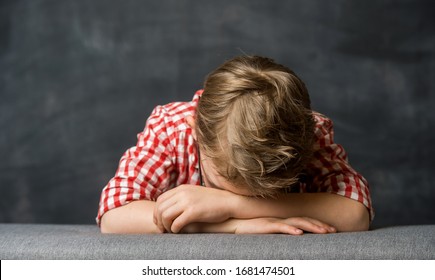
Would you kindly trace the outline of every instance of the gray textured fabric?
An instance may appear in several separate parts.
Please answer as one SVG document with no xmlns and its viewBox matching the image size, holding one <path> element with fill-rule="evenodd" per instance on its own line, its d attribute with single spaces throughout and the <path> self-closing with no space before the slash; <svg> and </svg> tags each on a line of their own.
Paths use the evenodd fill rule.
<svg viewBox="0 0 435 280">
<path fill-rule="evenodd" d="M 270 235 L 195 234 L 178 235 L 172 234 L 114 235 L 102 235 L 96 226 L 88 225 L 52 225 L 30 224 L 0 224 L 0 259 L 435 259 L 435 225 L 391 227 L 356 233 L 343 233 L 323 235 L 306 234 L 302 236 Z"/>
</svg>

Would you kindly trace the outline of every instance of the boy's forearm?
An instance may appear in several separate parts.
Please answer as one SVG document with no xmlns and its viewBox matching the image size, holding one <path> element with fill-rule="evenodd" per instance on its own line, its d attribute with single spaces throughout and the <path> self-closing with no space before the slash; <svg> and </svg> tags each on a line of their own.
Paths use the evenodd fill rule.
<svg viewBox="0 0 435 280">
<path fill-rule="evenodd" d="M 192 223 L 184 227 L 181 231 L 181 233 L 236 233 L 236 231 L 238 219 L 229 219 L 225 221 L 218 223 Z"/>
<path fill-rule="evenodd" d="M 367 230 L 369 226 L 369 215 L 365 206 L 358 202 L 348 198 L 333 194 L 327 193 L 292 193 L 279 196 L 278 198 L 258 198 L 239 196 L 239 199 L 233 204 L 232 217 L 237 218 L 248 219 L 260 217 L 275 217 L 279 218 L 298 217 L 310 217 L 334 226 L 339 231 L 356 231 Z"/>
<path fill-rule="evenodd" d="M 118 233 L 122 234 L 131 233 L 162 233 L 154 223 L 153 220 L 153 214 L 155 203 L 154 201 L 139 200 L 141 201 L 134 201 L 126 205 L 110 210 L 103 215 L 101 222 L 101 233 Z M 220 223 L 192 223 L 183 228 L 182 232 L 187 233 L 235 233 L 236 223 L 237 219 L 230 219 Z"/>
<path fill-rule="evenodd" d="M 104 233 L 162 233 L 153 222 L 153 214 L 155 203 L 154 201 L 138 200 L 117 208 L 110 210 L 104 214 L 101 220 L 101 232 Z"/>
<path fill-rule="evenodd" d="M 351 231 L 368 230 L 369 220 L 368 212 L 365 207 L 360 203 L 347 198 L 332 194 L 324 193 L 314 193 L 310 194 L 288 194 L 274 199 L 254 198 L 238 196 L 233 202 L 232 217 L 234 218 L 221 223 L 193 223 L 186 226 L 182 232 L 208 232 L 233 233 L 236 231 L 238 219 L 250 219 L 262 217 L 274 217 L 278 218 L 301 217 L 308 217 L 316 219 L 333 226 L 339 231 Z M 103 215 L 101 222 L 101 231 L 104 233 L 161 233 L 153 220 L 153 215 L 155 202 L 151 201 L 139 200 L 141 201 L 134 201 L 126 205 L 110 210 Z"/>
</svg>

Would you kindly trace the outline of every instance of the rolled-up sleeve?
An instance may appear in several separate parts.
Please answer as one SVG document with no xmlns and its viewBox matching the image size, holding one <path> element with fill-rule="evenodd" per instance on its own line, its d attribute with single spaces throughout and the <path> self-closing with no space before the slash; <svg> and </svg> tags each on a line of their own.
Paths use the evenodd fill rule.
<svg viewBox="0 0 435 280">
<path fill-rule="evenodd" d="M 331 120 L 319 114 L 314 115 L 316 122 L 315 135 L 316 139 L 314 147 L 313 159 L 308 166 L 308 175 L 312 178 L 309 186 L 306 186 L 308 192 L 327 192 L 343 196 L 357 201 L 366 206 L 370 213 L 371 221 L 375 215 L 372 206 L 369 187 L 367 180 L 360 174 L 352 168 L 348 161 L 347 154 L 341 145 L 334 143 L 334 138 L 333 124 Z"/>
<path fill-rule="evenodd" d="M 124 205 L 132 201 L 139 200 L 156 200 L 158 196 L 170 186 L 171 172 L 173 169 L 173 150 L 166 130 L 165 119 L 165 114 L 162 107 L 158 106 L 153 111 L 146 124 L 144 131 L 137 135 L 138 140 L 136 145 L 125 152 L 120 160 L 118 168 L 114 176 L 103 189 L 101 194 L 97 218 L 96 219 L 98 225 L 100 224 L 101 218 L 107 211 Z"/>
</svg>

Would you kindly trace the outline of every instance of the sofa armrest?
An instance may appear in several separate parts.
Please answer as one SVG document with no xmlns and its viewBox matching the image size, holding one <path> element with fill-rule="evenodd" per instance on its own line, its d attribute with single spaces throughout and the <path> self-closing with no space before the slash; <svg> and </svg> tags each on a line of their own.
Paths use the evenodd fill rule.
<svg viewBox="0 0 435 280">
<path fill-rule="evenodd" d="M 265 235 L 202 234 L 153 234 L 131 235 L 107 235 L 101 234 L 96 226 L 90 225 L 55 225 L 33 224 L 0 224 L 0 259 L 144 259 L 323 259 L 435 259 L 435 225 L 409 226 L 402 226 L 382 228 L 364 232 L 330 234 L 326 235 L 306 234 L 302 236 L 292 236 L 275 234 Z"/>
</svg>

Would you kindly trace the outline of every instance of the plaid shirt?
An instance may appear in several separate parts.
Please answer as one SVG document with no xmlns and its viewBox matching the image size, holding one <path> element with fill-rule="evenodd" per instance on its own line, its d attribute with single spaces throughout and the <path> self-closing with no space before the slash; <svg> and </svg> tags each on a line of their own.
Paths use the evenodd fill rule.
<svg viewBox="0 0 435 280">
<path fill-rule="evenodd" d="M 138 141 L 136 146 L 127 150 L 122 157 L 115 175 L 102 190 L 97 220 L 98 225 L 103 214 L 109 210 L 126 204 L 135 200 L 156 200 L 163 192 L 183 184 L 200 185 L 200 180 L 198 166 L 198 156 L 195 141 L 192 135 L 192 130 L 185 121 L 185 117 L 189 115 L 194 116 L 196 107 L 202 91 L 198 91 L 191 102 L 176 102 L 156 107 L 147 121 L 144 131 L 137 135 Z M 331 120 L 317 113 L 313 113 L 316 123 L 315 133 L 314 156 L 306 171 L 306 177 L 299 185 L 298 192 L 327 192 L 340 195 L 363 203 L 370 211 L 371 219 L 374 216 L 367 181 L 350 166 L 347 160 L 347 154 L 341 146 L 333 142 L 333 125 Z"/>
</svg>

